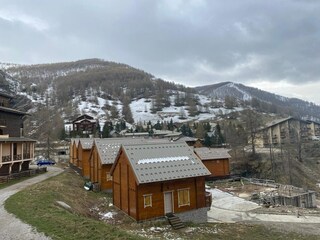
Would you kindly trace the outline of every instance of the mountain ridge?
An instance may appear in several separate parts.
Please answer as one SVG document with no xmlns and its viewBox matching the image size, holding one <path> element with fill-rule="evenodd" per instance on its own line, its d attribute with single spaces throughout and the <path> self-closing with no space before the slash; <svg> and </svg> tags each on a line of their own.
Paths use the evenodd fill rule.
<svg viewBox="0 0 320 240">
<path fill-rule="evenodd" d="M 225 82 L 192 88 L 159 79 L 148 73 L 125 64 L 110 62 L 99 59 L 85 59 L 80 61 L 46 64 L 26 65 L 13 65 L 3 70 L 2 82 L 8 85 L 12 91 L 29 100 L 24 102 L 20 99 L 16 104 L 22 103 L 19 109 L 23 107 L 33 115 L 31 121 L 36 127 L 44 122 L 54 119 L 61 121 L 72 118 L 83 113 L 89 113 L 102 119 L 115 118 L 123 118 L 128 121 L 136 123 L 143 120 L 161 121 L 169 121 L 171 116 L 175 121 L 202 121 L 215 118 L 222 114 L 226 114 L 246 108 L 253 108 L 261 112 L 277 114 L 315 120 L 320 119 L 320 106 L 298 99 L 292 99 L 240 84 L 231 82 Z M 131 109 L 133 121 L 128 119 L 132 117 L 126 115 L 123 109 Z M 51 119 L 47 120 L 47 115 L 51 115 Z"/>
</svg>

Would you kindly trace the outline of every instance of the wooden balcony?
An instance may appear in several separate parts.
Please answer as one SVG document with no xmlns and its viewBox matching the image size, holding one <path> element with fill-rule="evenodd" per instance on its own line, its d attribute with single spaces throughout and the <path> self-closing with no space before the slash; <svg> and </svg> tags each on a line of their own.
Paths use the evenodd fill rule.
<svg viewBox="0 0 320 240">
<path fill-rule="evenodd" d="M 13 156 L 10 155 L 2 156 L 2 162 L 4 163 L 14 161 L 24 160 L 27 159 L 31 159 L 31 155 L 30 153 L 26 153 L 25 155 L 24 153 L 22 157 L 22 154 L 13 155 Z"/>
<path fill-rule="evenodd" d="M 11 160 L 11 156 L 9 155 L 5 156 L 2 156 L 2 161 L 3 163 L 8 162 L 12 161 Z"/>
</svg>

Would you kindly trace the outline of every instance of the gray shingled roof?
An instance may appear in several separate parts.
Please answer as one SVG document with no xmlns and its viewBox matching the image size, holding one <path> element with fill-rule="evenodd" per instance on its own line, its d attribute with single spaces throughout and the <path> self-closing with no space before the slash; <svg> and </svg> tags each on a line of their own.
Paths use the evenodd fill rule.
<svg viewBox="0 0 320 240">
<path fill-rule="evenodd" d="M 204 147 L 200 148 L 194 148 L 195 153 L 198 155 L 201 160 L 205 160 L 222 159 L 227 159 L 231 158 L 231 157 L 228 152 L 230 150 L 223 148 L 211 148 Z"/>
<path fill-rule="evenodd" d="M 194 177 L 210 175 L 210 173 L 193 151 L 186 143 L 161 143 L 157 144 L 133 145 L 123 145 L 123 149 L 128 157 L 139 184 L 143 183 L 147 183 L 180 179 Z"/>
<path fill-rule="evenodd" d="M 142 138 L 106 138 L 102 139 L 95 139 L 95 145 L 97 148 L 98 153 L 100 157 L 102 165 L 103 164 L 113 164 L 122 144 L 126 143 L 127 144 L 142 144 L 146 143 L 146 139 Z"/>
<path fill-rule="evenodd" d="M 81 139 L 78 138 L 71 138 L 70 143 L 72 144 L 76 144 L 77 147 L 79 143 L 79 141 Z"/>
<path fill-rule="evenodd" d="M 79 140 L 77 146 L 81 143 L 82 149 L 86 150 L 90 150 L 92 148 L 94 139 L 92 138 L 79 138 Z"/>
</svg>

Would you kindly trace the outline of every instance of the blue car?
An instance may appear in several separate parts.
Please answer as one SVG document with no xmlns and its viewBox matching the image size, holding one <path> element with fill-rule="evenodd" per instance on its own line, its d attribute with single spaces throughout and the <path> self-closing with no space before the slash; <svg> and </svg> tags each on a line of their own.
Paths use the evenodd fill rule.
<svg viewBox="0 0 320 240">
<path fill-rule="evenodd" d="M 38 166 L 49 165 L 54 165 L 55 163 L 55 161 L 44 159 L 46 160 L 38 160 L 37 163 Z"/>
</svg>

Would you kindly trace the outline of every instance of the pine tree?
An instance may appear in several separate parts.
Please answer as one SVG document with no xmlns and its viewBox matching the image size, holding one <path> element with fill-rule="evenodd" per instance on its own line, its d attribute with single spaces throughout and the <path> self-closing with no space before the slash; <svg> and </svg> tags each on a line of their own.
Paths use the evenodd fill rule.
<svg viewBox="0 0 320 240">
<path fill-rule="evenodd" d="M 103 127 L 102 134 L 102 138 L 109 138 L 110 136 L 111 129 L 110 128 L 110 124 L 107 122 L 106 121 Z"/>
<path fill-rule="evenodd" d="M 124 101 L 122 110 L 122 114 L 124 118 L 127 122 L 131 124 L 135 122 L 134 121 L 132 115 L 131 109 L 129 103 L 126 101 Z"/>
<path fill-rule="evenodd" d="M 204 145 L 207 147 L 211 147 L 212 143 L 211 136 L 210 138 L 208 134 L 205 134 L 204 141 Z"/>
<path fill-rule="evenodd" d="M 171 117 L 170 123 L 169 121 L 168 125 L 167 129 L 168 127 L 168 130 L 173 131 L 174 129 L 173 121 Z"/>
<path fill-rule="evenodd" d="M 202 123 L 198 123 L 197 125 L 196 132 L 196 137 L 200 139 L 203 139 L 205 135 L 205 131 Z"/>
<path fill-rule="evenodd" d="M 116 104 L 114 104 L 110 107 L 111 117 L 113 119 L 118 119 L 119 117 L 119 112 L 117 108 Z"/>
</svg>

